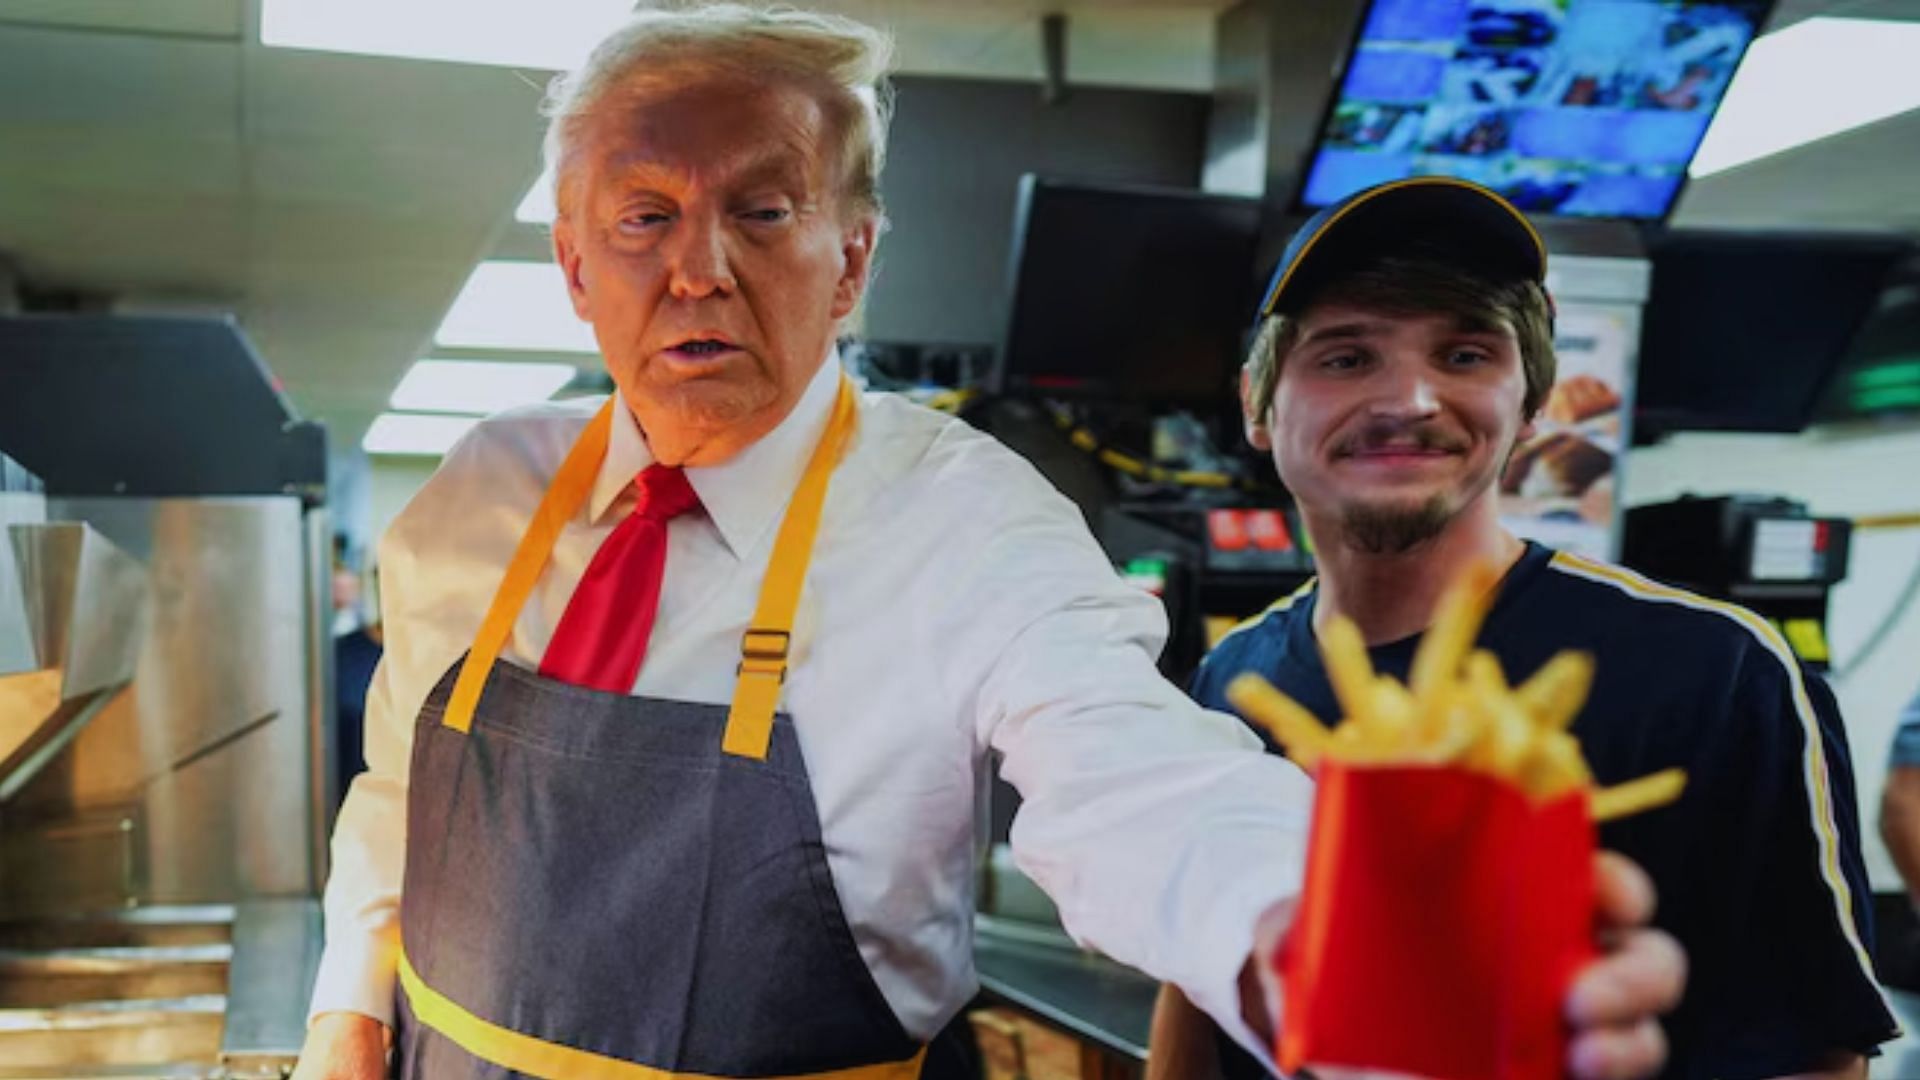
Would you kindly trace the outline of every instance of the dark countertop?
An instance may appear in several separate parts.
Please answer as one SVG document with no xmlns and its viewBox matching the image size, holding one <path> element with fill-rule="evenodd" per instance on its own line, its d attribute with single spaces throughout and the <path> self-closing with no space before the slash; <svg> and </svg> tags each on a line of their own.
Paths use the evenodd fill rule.
<svg viewBox="0 0 1920 1080">
<path fill-rule="evenodd" d="M 1024 1010 L 1046 1022 L 1131 1060 L 1144 1061 L 1158 983 L 1134 970 L 1081 949 L 1057 929 L 984 915 L 976 916 L 975 961 L 983 991 L 991 997 Z"/>
<path fill-rule="evenodd" d="M 983 990 L 989 995 L 1121 1056 L 1144 1062 L 1157 983 L 1138 972 L 1078 948 L 1058 929 L 982 915 L 976 919 L 975 960 Z M 1882 1054 L 1870 1062 L 1869 1080 L 1915 1080 L 1920 1077 L 1920 994 L 1890 989 L 1885 992 L 1906 1034 L 1882 1048 Z"/>
</svg>

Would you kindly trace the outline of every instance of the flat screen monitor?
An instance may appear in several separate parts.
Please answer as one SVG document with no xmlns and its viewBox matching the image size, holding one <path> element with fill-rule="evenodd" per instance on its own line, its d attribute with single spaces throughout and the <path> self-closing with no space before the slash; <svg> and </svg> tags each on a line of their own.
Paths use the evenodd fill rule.
<svg viewBox="0 0 1920 1080">
<path fill-rule="evenodd" d="M 1310 161 L 1299 202 L 1308 209 L 1329 205 L 1362 188 L 1412 175 L 1449 174 L 1491 186 L 1528 213 L 1660 221 L 1675 203 L 1691 161 L 1738 64 L 1771 8 L 1771 0 L 1680 2 L 1657 0 L 1373 0 Z"/>
<path fill-rule="evenodd" d="M 1255 301 L 1254 261 L 1260 214 L 1255 200 L 1173 189 L 1089 185 L 1028 177 L 1022 179 L 1016 208 L 1007 321 L 993 381 L 998 391 L 1143 402 L 1173 406 L 1210 405 L 1232 398 L 1240 351 Z"/>
<path fill-rule="evenodd" d="M 1652 286 L 1644 312 L 1635 401 L 1635 433 L 1641 438 L 1679 430 L 1791 432 L 1805 428 L 1831 376 L 1876 305 L 1892 272 L 1913 249 L 1904 238 L 1823 234 L 1740 234 L 1677 230 L 1651 243 Z"/>
</svg>

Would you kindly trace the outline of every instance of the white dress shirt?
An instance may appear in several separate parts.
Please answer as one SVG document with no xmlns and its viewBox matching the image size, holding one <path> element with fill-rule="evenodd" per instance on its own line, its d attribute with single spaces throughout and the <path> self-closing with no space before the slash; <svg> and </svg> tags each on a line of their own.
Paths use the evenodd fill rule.
<svg viewBox="0 0 1920 1080">
<path fill-rule="evenodd" d="M 1050 895 L 1076 940 L 1177 985 L 1246 1044 L 1236 983 L 1260 912 L 1298 891 L 1311 795 L 1309 781 L 1229 717 L 1203 711 L 1157 673 L 1154 662 L 1167 630 L 1161 604 L 1120 580 L 1075 508 L 1022 458 L 964 423 L 888 394 L 864 394 L 854 443 L 834 474 L 796 623 L 784 699 L 810 772 L 830 869 L 861 953 L 907 1031 L 930 1038 L 976 991 L 971 941 L 976 836 L 988 754 L 1003 754 L 1002 774 L 1023 794 L 1011 836 L 1017 863 Z M 325 903 L 327 938 L 311 1012 L 356 1011 L 392 1024 L 410 744 L 417 710 L 471 641 L 544 488 L 599 402 L 595 399 L 519 408 L 477 425 L 397 518 L 379 547 L 386 650 L 366 700 L 366 773 L 356 779 L 336 823 Z M 771 433 L 725 464 L 686 470 L 705 510 L 674 518 L 657 618 L 634 694 L 726 705 L 731 697 L 741 635 L 754 609 L 779 519 L 832 409 L 840 365 L 829 357 L 792 413 Z M 500 659 L 534 669 L 594 551 L 632 505 L 631 480 L 653 460 L 632 413 L 620 407 L 590 505 L 567 526 Z"/>
</svg>

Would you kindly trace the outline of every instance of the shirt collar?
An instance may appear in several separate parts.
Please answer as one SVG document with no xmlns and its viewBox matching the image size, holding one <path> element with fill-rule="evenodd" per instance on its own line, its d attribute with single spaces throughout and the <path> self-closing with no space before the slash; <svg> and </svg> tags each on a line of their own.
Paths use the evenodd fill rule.
<svg viewBox="0 0 1920 1080">
<path fill-rule="evenodd" d="M 841 369 L 836 353 L 830 352 L 789 414 L 774 429 L 724 463 L 686 469 L 686 476 L 734 557 L 744 558 L 784 510 L 816 443 L 828 421 L 837 392 Z M 655 461 L 639 425 L 625 404 L 615 408 L 607 452 L 589 501 L 590 520 L 599 523 L 626 491 L 636 476 Z"/>
</svg>

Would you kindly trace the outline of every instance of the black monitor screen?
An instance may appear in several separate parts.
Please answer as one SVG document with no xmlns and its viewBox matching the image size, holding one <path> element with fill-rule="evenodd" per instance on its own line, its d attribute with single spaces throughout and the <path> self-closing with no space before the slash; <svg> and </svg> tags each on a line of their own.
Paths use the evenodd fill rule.
<svg viewBox="0 0 1920 1080">
<path fill-rule="evenodd" d="M 998 389 L 1060 396 L 1133 400 L 1172 405 L 1209 404 L 1231 397 L 1240 349 L 1255 301 L 1254 262 L 1259 216 L 1257 201 L 1181 190 L 1088 186 L 1027 177 L 1022 180 L 1016 212 L 1007 328 L 998 359 Z"/>
<path fill-rule="evenodd" d="M 1670 0 L 1375 0 L 1368 12 L 1311 163 L 1300 201 L 1307 207 L 1325 206 L 1367 186 L 1414 175 L 1451 175 L 1484 183 L 1531 213 L 1658 220 L 1669 211 L 1684 181 L 1685 172 L 1743 56 L 1772 4 L 1767 0 L 1675 3 Z"/>
<path fill-rule="evenodd" d="M 1657 240 L 1652 247 L 1652 285 L 1645 310 L 1636 391 L 1636 430 L 1642 436 L 1677 430 L 1789 432 L 1804 429 L 1828 379 L 1876 303 L 1890 273 L 1911 248 L 1902 238 L 1805 234 L 1737 234 L 1678 231 Z"/>
</svg>

